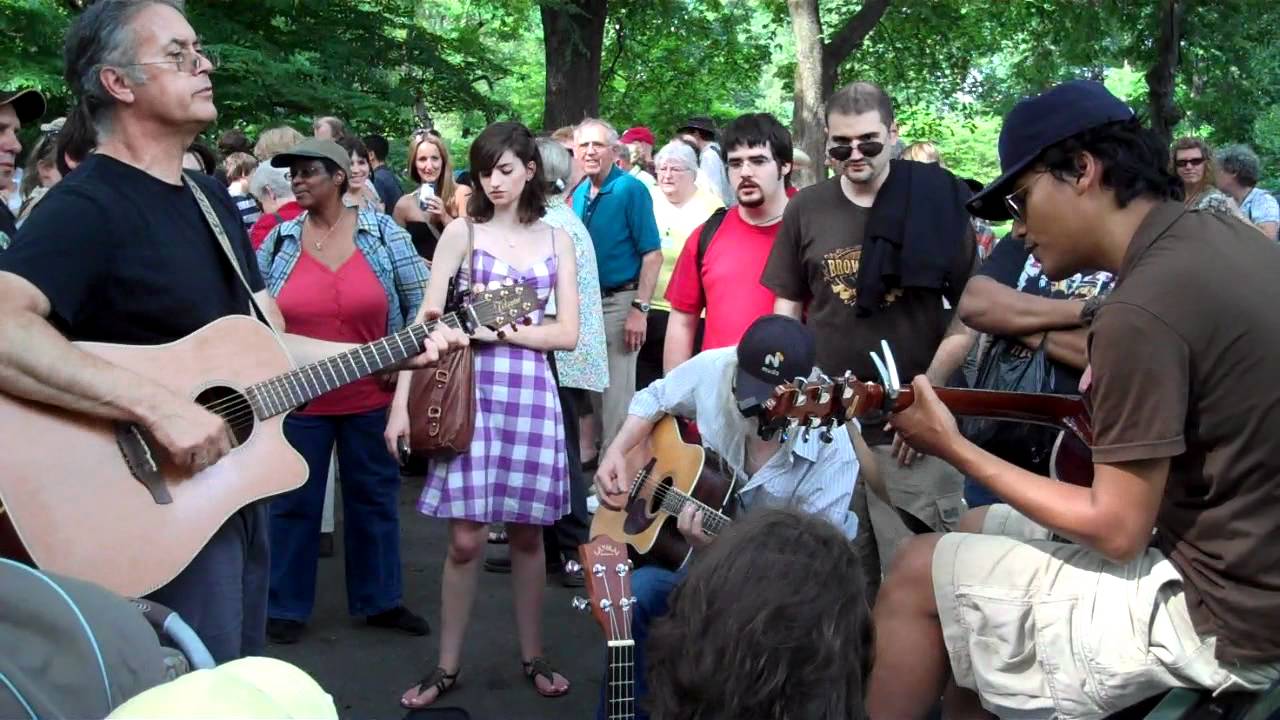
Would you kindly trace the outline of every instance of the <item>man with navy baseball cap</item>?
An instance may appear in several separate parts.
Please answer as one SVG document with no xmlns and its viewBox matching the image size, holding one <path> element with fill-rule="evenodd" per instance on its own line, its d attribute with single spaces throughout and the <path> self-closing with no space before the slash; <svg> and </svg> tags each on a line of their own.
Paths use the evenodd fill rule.
<svg viewBox="0 0 1280 720">
<path fill-rule="evenodd" d="M 1092 415 L 1092 478 L 1047 478 L 1011 465 L 967 441 L 924 377 L 914 379 L 915 403 L 890 423 L 916 450 L 938 456 L 989 488 L 1007 503 L 969 512 L 956 533 L 915 537 L 899 554 L 875 605 L 876 646 L 867 707 L 872 720 L 925 718 L 951 680 L 961 691 L 947 693 L 948 717 L 1100 718 L 1174 687 L 1258 692 L 1280 677 L 1280 635 L 1271 619 L 1280 616 L 1280 560 L 1271 545 L 1280 532 L 1280 456 L 1272 444 L 1280 432 L 1280 385 L 1272 376 L 1280 361 L 1280 248 L 1246 225 L 1224 216 L 1185 209 L 1180 179 L 1170 173 L 1166 144 L 1099 83 L 1072 80 L 1019 103 L 1006 117 L 999 142 L 1003 175 L 971 199 L 970 210 L 981 218 L 1014 220 L 1012 242 L 1024 241 L 1053 281 L 1087 270 L 1109 271 L 1119 278 L 1109 297 L 1084 305 L 1090 365 L 1081 383 Z"/>
</svg>

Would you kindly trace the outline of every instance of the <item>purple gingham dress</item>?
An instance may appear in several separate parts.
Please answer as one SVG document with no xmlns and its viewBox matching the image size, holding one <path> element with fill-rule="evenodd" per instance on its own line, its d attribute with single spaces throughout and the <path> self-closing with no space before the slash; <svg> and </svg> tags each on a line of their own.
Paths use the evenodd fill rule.
<svg viewBox="0 0 1280 720">
<path fill-rule="evenodd" d="M 506 522 L 549 525 L 568 512 L 569 504 L 564 434 L 557 390 L 545 353 L 505 343 L 474 344 L 474 374 L 476 393 L 476 416 L 471 450 L 447 462 L 432 462 L 417 508 L 427 516 L 485 522 Z M 517 282 L 535 281 L 540 306 L 530 319 L 541 324 L 545 305 L 555 286 L 556 260 L 554 252 L 525 271 L 517 270 L 482 249 L 473 250 L 474 282 L 490 285 L 509 280 Z"/>
</svg>

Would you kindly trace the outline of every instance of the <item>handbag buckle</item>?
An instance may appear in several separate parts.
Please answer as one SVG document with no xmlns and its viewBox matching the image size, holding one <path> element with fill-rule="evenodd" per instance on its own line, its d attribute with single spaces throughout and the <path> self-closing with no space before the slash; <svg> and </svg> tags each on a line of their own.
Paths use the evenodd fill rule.
<svg viewBox="0 0 1280 720">
<path fill-rule="evenodd" d="M 432 406 L 427 409 L 427 417 L 431 419 L 437 419 L 442 417 L 442 407 Z"/>
<path fill-rule="evenodd" d="M 450 371 L 446 369 L 437 369 L 435 373 L 435 377 L 438 382 L 442 384 L 447 383 L 450 375 Z"/>
</svg>

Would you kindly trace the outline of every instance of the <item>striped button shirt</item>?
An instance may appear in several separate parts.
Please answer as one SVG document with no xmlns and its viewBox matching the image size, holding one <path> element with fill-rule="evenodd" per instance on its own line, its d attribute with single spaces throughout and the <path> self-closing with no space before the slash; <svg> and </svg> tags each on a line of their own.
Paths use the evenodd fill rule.
<svg viewBox="0 0 1280 720">
<path fill-rule="evenodd" d="M 801 432 L 794 432 L 779 450 L 753 475 L 745 471 L 747 433 L 741 428 L 731 428 L 726 420 L 726 408 L 735 413 L 731 392 L 733 377 L 737 364 L 735 346 L 702 352 L 635 394 L 628 412 L 653 423 L 667 414 L 693 419 L 697 422 L 703 446 L 720 455 L 734 475 L 736 490 L 743 508 L 748 511 L 754 506 L 795 506 L 800 510 L 827 517 L 851 539 L 856 535 L 857 517 L 848 509 L 860 466 L 848 434 L 838 430 L 832 433 L 832 443 L 823 443 L 816 431 L 806 440 Z M 755 422 L 750 420 L 745 429 L 754 432 Z"/>
</svg>

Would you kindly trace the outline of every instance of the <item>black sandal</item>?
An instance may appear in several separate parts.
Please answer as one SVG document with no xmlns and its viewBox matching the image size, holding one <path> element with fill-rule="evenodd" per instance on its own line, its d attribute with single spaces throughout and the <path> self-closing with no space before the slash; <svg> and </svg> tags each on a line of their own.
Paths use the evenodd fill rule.
<svg viewBox="0 0 1280 720">
<path fill-rule="evenodd" d="M 545 657 L 538 656 L 529 661 L 522 661 L 523 670 L 525 675 L 530 681 L 537 693 L 543 697 L 552 698 L 564 696 L 569 692 L 569 686 L 558 692 L 554 690 L 546 692 L 539 688 L 536 679 L 543 676 L 554 689 L 556 670 Z"/>
<path fill-rule="evenodd" d="M 435 703 L 456 685 L 460 669 L 450 674 L 442 667 L 437 666 L 421 679 L 416 688 L 415 697 L 419 697 L 433 686 L 437 691 L 436 697 L 429 703 L 424 705 L 410 704 L 401 698 L 401 706 L 412 710 L 421 709 Z"/>
</svg>

